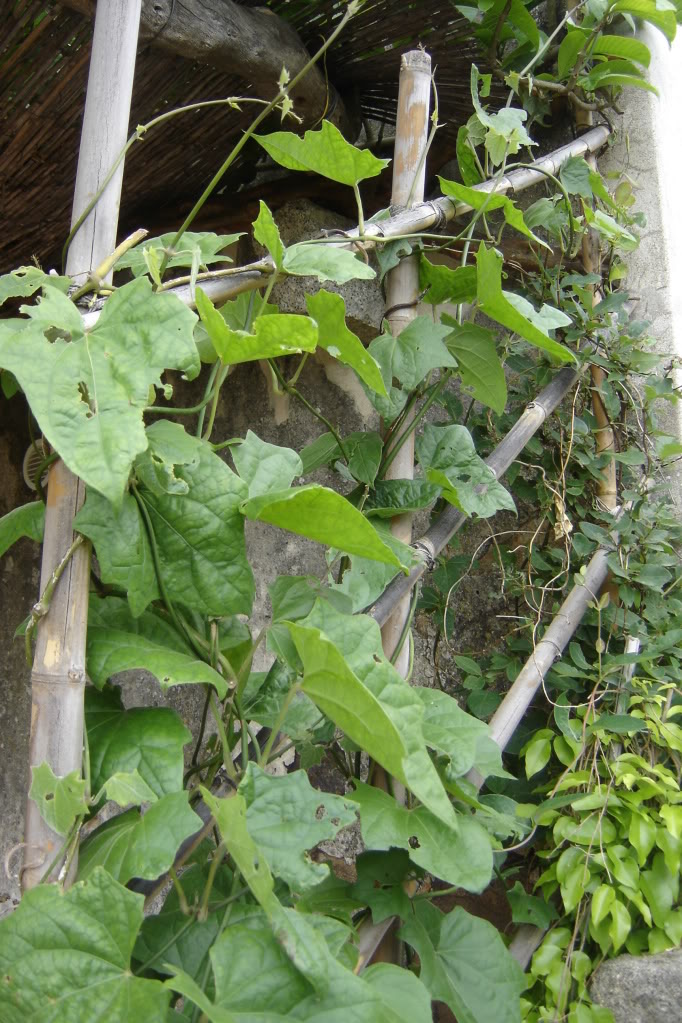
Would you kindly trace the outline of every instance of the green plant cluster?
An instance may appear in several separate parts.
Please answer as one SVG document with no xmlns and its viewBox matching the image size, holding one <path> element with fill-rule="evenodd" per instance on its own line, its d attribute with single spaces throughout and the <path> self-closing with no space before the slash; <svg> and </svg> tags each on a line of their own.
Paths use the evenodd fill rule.
<svg viewBox="0 0 682 1023">
<path fill-rule="evenodd" d="M 361 236 L 353 250 L 323 239 L 284 246 L 272 213 L 262 202 L 253 237 L 267 250 L 268 287 L 216 307 L 202 287 L 235 237 L 182 231 L 140 244 L 117 258 L 118 277 L 94 326 L 87 327 L 69 279 L 26 266 L 0 279 L 0 302 L 24 298 L 19 314 L 0 320 L 0 363 L 6 395 L 21 388 L 46 441 L 89 489 L 74 528 L 93 544 L 98 565 L 89 607 L 84 771 L 57 778 L 46 763 L 34 768 L 30 795 L 63 843 L 54 860 L 79 863 L 75 885 L 40 884 L 0 924 L 0 1014 L 3 1019 L 187 1021 L 354 1020 L 417 1023 L 431 1020 L 433 1000 L 446 1002 L 461 1023 L 569 1018 L 574 1023 L 608 1019 L 587 997 L 586 980 L 603 954 L 677 944 L 682 933 L 676 881 L 680 859 L 678 683 L 678 530 L 652 500 L 659 460 L 680 453 L 653 425 L 650 403 L 677 396 L 649 352 L 644 327 L 629 320 L 619 281 L 638 226 L 627 179 L 613 189 L 581 157 L 566 161 L 544 197 L 525 213 L 508 198 L 471 189 L 483 176 L 509 171 L 541 110 L 546 72 L 529 78 L 562 30 L 558 81 L 601 104 L 636 74 L 622 68 L 606 27 L 621 15 L 640 15 L 672 36 L 676 15 L 666 0 L 586 4 L 584 18 L 545 36 L 520 0 L 476 12 L 480 33 L 513 88 L 508 106 L 492 113 L 484 103 L 491 80 L 472 67 L 473 116 L 457 144 L 461 182 L 441 180 L 442 194 L 474 211 L 459 235 L 397 238 L 368 259 L 359 186 L 387 163 L 347 143 L 329 122 L 301 137 L 284 131 L 252 136 L 282 167 L 321 174 L 355 190 Z M 525 564 L 505 553 L 509 582 L 530 606 L 529 628 L 487 662 L 459 655 L 470 712 L 449 692 L 409 683 L 384 653 L 377 623 L 362 612 L 417 555 L 389 532 L 390 518 L 438 502 L 480 518 L 533 505 L 539 525 Z M 497 672 L 513 673 L 578 567 L 597 545 L 607 545 L 618 600 L 598 600 L 570 650 L 546 681 L 554 713 L 538 712 L 515 749 L 533 786 L 510 776 L 485 722 Z M 596 453 L 587 392 L 530 444 L 505 489 L 481 457 L 561 363 L 596 362 L 609 371 L 600 395 L 623 440 L 617 452 L 627 510 L 618 521 L 594 508 L 605 457 Z M 423 299 L 434 308 L 394 338 L 387 329 L 366 348 L 346 325 L 344 299 L 323 287 L 307 299 L 308 315 L 283 314 L 269 301 L 275 281 L 291 275 L 336 284 L 383 275 L 406 253 L 418 254 Z M 274 381 L 322 422 L 320 438 L 299 452 L 257 437 L 213 439 L 216 409 L 231 366 L 267 359 Z M 512 872 L 519 840 L 544 862 L 535 897 L 518 884 L 510 894 L 516 919 L 554 925 L 525 978 L 494 926 L 460 909 L 442 913 L 429 879 L 478 894 L 498 871 Z M 264 522 L 329 547 L 329 573 L 324 579 L 282 575 L 270 586 L 271 620 L 255 634 L 250 625 L 255 586 L 244 535 L 245 520 Z M 317 348 L 354 370 L 386 430 L 346 434 L 299 389 L 300 368 Z M 204 724 L 195 739 L 170 708 L 127 708 L 112 678 L 129 669 L 147 669 L 162 686 L 201 685 L 206 690 Z M 362 934 L 389 917 L 399 917 L 410 966 L 365 963 Z M 610 253 L 604 300 L 593 306 L 594 276 L 563 271 L 589 227 Z M 349 826 L 359 827 L 364 845 L 353 881 L 337 876 L 314 850 Z M 539 266 L 510 288 L 496 244 L 509 228 L 526 238 Z M 42 538 L 43 507 L 35 501 L 0 520 L 1 551 L 21 536 Z M 165 370 L 205 379 L 204 399 L 191 409 L 172 406 Z M 345 796 L 314 790 L 305 769 L 331 756 L 349 780 Z M 414 481 L 384 478 L 396 452 L 415 430 L 419 471 Z M 439 567 L 426 599 L 448 618 L 449 592 L 462 560 Z M 173 295 L 167 271 L 188 272 L 198 316 Z M 159 912 L 144 916 L 141 884 L 161 878 L 165 897 Z M 305 478 L 324 465 L 334 468 L 347 496 Z M 406 790 L 405 803 L 372 783 L 379 769 Z M 464 245 L 460 267 L 440 266 L 432 253 Z M 22 627 L 28 652 L 49 592 Z M 296 767 L 277 777 L 267 768 L 293 749 Z M 472 399 L 466 426 L 451 381 Z M 645 374 L 645 402 L 633 399 L 632 373 Z M 260 646 L 269 653 L 269 670 L 252 669 Z M 488 780 L 482 796 L 467 778 L 472 769 Z M 287 77 L 275 104 L 287 115 Z M 562 256 L 549 270 L 541 257 L 551 249 Z M 640 652 L 626 651 L 627 637 L 640 639 Z"/>
</svg>

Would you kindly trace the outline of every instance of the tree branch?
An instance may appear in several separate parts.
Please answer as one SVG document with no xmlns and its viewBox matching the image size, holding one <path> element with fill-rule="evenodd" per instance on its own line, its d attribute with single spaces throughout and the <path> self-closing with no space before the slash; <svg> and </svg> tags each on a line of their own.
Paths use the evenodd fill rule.
<svg viewBox="0 0 682 1023">
<path fill-rule="evenodd" d="M 242 7 L 230 0 L 142 0 L 139 41 L 242 77 L 251 84 L 257 96 L 270 99 L 278 90 L 278 79 L 284 65 L 292 78 L 311 57 L 299 36 L 287 22 L 267 9 Z M 295 111 L 302 119 L 303 127 L 310 127 L 326 116 L 343 130 L 350 123 L 343 104 L 332 84 L 326 81 L 322 70 L 314 66 L 292 93 Z M 94 17 L 96 0 L 62 0 L 63 5 L 89 17 Z"/>
</svg>

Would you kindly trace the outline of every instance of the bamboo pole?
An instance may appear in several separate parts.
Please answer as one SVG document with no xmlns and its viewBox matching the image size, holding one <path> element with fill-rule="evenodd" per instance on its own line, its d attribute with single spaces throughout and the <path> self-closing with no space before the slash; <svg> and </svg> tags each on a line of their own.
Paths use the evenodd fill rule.
<svg viewBox="0 0 682 1023">
<path fill-rule="evenodd" d="M 421 203 L 406 211 L 402 211 L 376 224 L 365 223 L 362 244 L 365 250 L 370 251 L 383 242 L 404 234 L 412 234 L 440 228 L 453 219 L 460 217 L 472 209 L 468 204 L 455 201 L 447 196 L 432 201 Z M 518 169 L 502 177 L 496 185 L 492 180 L 473 186 L 476 190 L 504 194 L 508 192 L 515 194 L 546 180 L 545 173 L 558 174 L 560 167 L 570 158 L 598 151 L 608 140 L 611 132 L 607 126 L 601 125 L 534 162 L 530 167 Z M 275 269 L 271 260 L 265 258 L 239 268 L 230 268 L 228 273 L 223 272 L 200 280 L 201 287 L 214 303 L 225 302 L 244 292 L 261 288 L 267 285 Z M 174 294 L 189 307 L 194 307 L 193 291 L 187 283 L 171 289 Z M 357 250 L 357 240 L 361 232 L 356 228 L 345 234 L 349 241 L 328 242 L 335 247 Z M 83 315 L 86 330 L 92 329 L 99 317 L 99 310 L 94 310 Z"/>
<path fill-rule="evenodd" d="M 29 763 L 31 767 L 46 761 L 59 778 L 82 769 L 83 737 L 83 709 L 90 553 L 89 545 L 83 543 L 66 565 L 55 587 L 48 612 L 39 622 L 32 676 L 32 706 Z M 72 216 L 72 225 L 93 197 L 126 141 L 135 66 L 141 0 L 98 3 L 96 15 Z M 73 543 L 73 518 L 84 498 L 84 484 L 59 461 L 50 468 L 41 574 L 41 594 Z M 122 163 L 100 200 L 75 237 L 69 250 L 66 271 L 81 282 L 115 247 L 123 167 Z M 22 884 L 24 891 L 37 885 L 64 841 L 46 825 L 33 801 L 28 798 L 25 827 L 25 847 Z M 57 880 L 64 856 L 59 857 L 48 879 Z M 76 856 L 74 852 L 66 882 L 75 874 Z"/>
</svg>

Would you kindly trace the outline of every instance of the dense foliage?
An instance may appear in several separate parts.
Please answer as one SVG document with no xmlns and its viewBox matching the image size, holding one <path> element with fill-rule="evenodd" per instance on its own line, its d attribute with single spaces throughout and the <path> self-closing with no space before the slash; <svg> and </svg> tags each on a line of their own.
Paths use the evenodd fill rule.
<svg viewBox="0 0 682 1023">
<path fill-rule="evenodd" d="M 586 980 L 604 955 L 668 948 L 682 938 L 678 877 L 682 842 L 680 782 L 680 534 L 659 479 L 660 462 L 682 452 L 656 428 L 653 405 L 678 398 L 643 324 L 632 320 L 621 283 L 640 223 L 628 178 L 608 183 L 582 157 L 569 159 L 529 209 L 471 187 L 524 159 L 555 94 L 582 108 L 605 110 L 622 86 L 643 86 L 649 51 L 628 31 L 639 16 L 673 38 L 677 13 L 667 0 L 589 0 L 547 35 L 521 0 L 467 7 L 494 71 L 471 70 L 472 116 L 458 135 L 459 182 L 441 179 L 442 193 L 474 210 L 458 235 L 399 238 L 379 249 L 376 269 L 365 253 L 320 240 L 284 246 L 270 209 L 262 202 L 253 235 L 271 256 L 269 287 L 215 307 L 201 286 L 234 237 L 189 232 L 145 242 L 120 257 L 116 285 L 90 330 L 67 279 L 26 266 L 0 279 L 0 301 L 26 299 L 19 312 L 0 321 L 0 364 L 5 395 L 21 389 L 50 448 L 89 486 L 75 529 L 93 543 L 99 571 L 89 604 L 84 772 L 57 779 L 46 763 L 33 770 L 31 796 L 79 866 L 76 885 L 39 885 L 0 926 L 0 1014 L 3 1020 L 283 1020 L 428 1021 L 433 1000 L 445 1001 L 461 1023 L 512 1023 L 518 1019 L 605 1023 L 610 1014 L 590 1004 Z M 392 515 L 447 503 L 478 518 L 525 508 L 534 524 L 523 550 L 498 550 L 507 592 L 526 607 L 502 651 L 456 653 L 461 693 L 405 681 L 383 652 L 378 625 L 362 612 L 417 555 L 387 528 Z M 505 765 L 484 721 L 500 701 L 500 678 L 513 679 L 581 566 L 599 546 L 608 548 L 612 583 L 587 616 L 510 748 Z M 394 339 L 386 330 L 366 348 L 346 326 L 344 298 L 324 288 L 307 298 L 308 315 L 281 314 L 269 301 L 274 281 L 290 274 L 338 284 L 383 275 L 408 253 L 418 253 L 424 301 L 434 307 Z M 213 438 L 216 407 L 231 365 L 268 359 L 277 384 L 322 420 L 321 437 L 301 452 L 264 442 L 251 430 L 242 438 Z M 588 382 L 528 446 L 502 486 L 481 459 L 562 362 L 608 371 L 599 393 L 619 438 L 616 454 L 599 453 Z M 270 588 L 272 620 L 254 636 L 248 624 L 255 588 L 243 530 L 247 518 L 296 533 L 329 547 L 329 577 L 280 576 Z M 382 171 L 386 161 L 348 144 L 330 123 L 301 137 L 282 131 L 255 137 L 273 160 L 290 169 L 316 172 L 354 189 L 364 224 L 358 184 Z M 344 434 L 298 391 L 300 365 L 318 347 L 354 370 L 388 431 Z M 494 926 L 462 910 L 442 913 L 432 879 L 478 894 L 496 873 L 507 880 L 514 920 L 550 928 L 525 978 Z M 162 686 L 202 685 L 211 727 L 195 738 L 171 709 L 128 709 L 112 676 L 129 669 L 149 670 Z M 420 603 L 442 622 L 442 642 L 452 639 L 451 593 L 474 565 L 453 547 L 434 573 Z M 363 926 L 399 916 L 410 965 L 364 965 L 360 951 Z M 310 851 L 359 820 L 364 845 L 354 881 L 338 877 Z M 156 405 L 157 393 L 172 398 L 164 370 L 206 379 L 204 400 L 192 411 Z M 522 234 L 538 266 L 508 282 L 497 245 L 504 231 Z M 23 535 L 42 536 L 42 504 L 35 501 L 0 520 L 1 549 Z M 305 770 L 331 754 L 348 778 L 345 796 L 314 790 Z M 588 228 L 597 234 L 606 255 L 603 274 L 566 272 Z M 419 469 L 414 482 L 384 479 L 392 454 L 415 429 Z M 624 512 L 617 518 L 596 501 L 606 462 L 617 459 Z M 172 882 L 159 911 L 143 917 L 143 897 L 125 886 L 162 875 Z M 198 316 L 167 288 L 168 271 L 189 272 Z M 405 804 L 371 783 L 376 764 L 408 791 Z M 305 478 L 325 464 L 335 469 L 347 496 Z M 507 107 L 488 109 L 492 74 L 511 88 Z M 432 252 L 465 246 L 457 269 L 434 263 Z M 276 777 L 267 767 L 294 748 L 296 768 Z M 264 644 L 272 667 L 252 671 L 254 652 Z M 488 780 L 483 796 L 467 776 L 473 769 Z M 36 610 L 23 628 L 30 653 Z M 455 317 L 438 311 L 445 301 L 459 307 Z"/>
</svg>

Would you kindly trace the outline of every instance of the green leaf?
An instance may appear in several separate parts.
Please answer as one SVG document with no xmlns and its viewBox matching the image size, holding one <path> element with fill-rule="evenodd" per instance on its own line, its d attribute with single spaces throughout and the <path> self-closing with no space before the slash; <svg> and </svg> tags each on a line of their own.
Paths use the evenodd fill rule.
<svg viewBox="0 0 682 1023">
<path fill-rule="evenodd" d="M 418 952 L 421 964 L 420 978 L 433 999 L 444 1001 L 457 1016 L 458 1023 L 519 1023 L 519 998 L 526 985 L 521 969 L 507 950 L 496 928 L 488 922 L 470 915 L 459 906 L 446 915 L 423 900 L 415 906 L 414 915 L 398 934 Z"/>
<path fill-rule="evenodd" d="M 109 501 L 93 490 L 88 490 L 85 503 L 74 519 L 74 527 L 93 542 L 98 561 L 101 581 L 126 590 L 131 612 L 135 617 L 143 613 L 149 604 L 160 596 L 148 534 L 136 500 L 126 492 L 118 511 Z"/>
<path fill-rule="evenodd" d="M 649 49 L 644 43 L 634 37 L 615 35 L 608 35 L 600 33 L 597 38 L 592 50 L 592 54 L 624 58 L 641 64 L 645 67 L 649 67 L 651 56 Z"/>
<path fill-rule="evenodd" d="M 655 0 L 618 0 L 610 6 L 610 12 L 628 14 L 644 19 L 657 27 L 665 35 L 670 43 L 674 40 L 676 32 L 676 18 L 673 10 L 661 10 Z"/>
<path fill-rule="evenodd" d="M 630 934 L 632 929 L 632 921 L 629 912 L 623 903 L 615 899 L 610 907 L 611 921 L 608 932 L 613 945 L 613 952 L 617 953 L 623 945 Z"/>
<path fill-rule="evenodd" d="M 249 429 L 244 441 L 232 449 L 232 456 L 239 475 L 248 485 L 248 498 L 256 497 L 272 490 L 278 490 L 290 487 L 292 481 L 304 472 L 300 456 L 293 449 L 277 446 L 263 441 Z"/>
<path fill-rule="evenodd" d="M 166 593 L 171 601 L 191 607 L 201 614 L 221 616 L 231 614 L 250 614 L 254 592 L 254 581 L 246 556 L 243 519 L 239 507 L 247 496 L 247 484 L 238 477 L 206 443 L 201 443 L 197 463 L 178 467 L 176 475 L 187 484 L 187 495 L 159 494 L 140 488 L 140 495 L 148 511 L 157 544 L 160 571 Z"/>
<path fill-rule="evenodd" d="M 301 450 L 300 455 L 303 466 L 303 476 L 314 471 L 324 465 L 328 464 L 340 456 L 340 451 L 337 441 L 331 433 L 327 432 L 321 435 Z"/>
<path fill-rule="evenodd" d="M 322 282 L 332 281 L 340 285 L 354 279 L 374 279 L 376 275 L 374 270 L 353 251 L 336 247 L 326 243 L 301 242 L 288 247 L 284 255 L 283 268 L 286 273 L 296 276 L 311 276 Z"/>
<path fill-rule="evenodd" d="M 348 457 L 348 468 L 352 476 L 358 481 L 371 486 L 374 482 L 380 465 L 383 452 L 383 441 L 380 434 L 373 432 L 360 432 L 351 434 L 343 441 Z"/>
<path fill-rule="evenodd" d="M 193 336 L 195 317 L 173 294 L 153 293 L 148 279 L 138 279 L 117 290 L 106 303 L 94 328 L 86 334 L 77 308 L 54 288 L 47 288 L 39 306 L 25 307 L 33 322 L 20 320 L 4 321 L 0 327 L 0 365 L 14 373 L 26 395 L 42 432 L 73 472 L 116 505 L 120 505 L 134 458 L 148 446 L 141 413 L 148 403 L 150 386 L 161 386 L 160 376 L 164 369 L 177 369 L 192 379 L 201 368 Z M 72 336 L 70 343 L 61 338 L 50 342 L 43 332 L 53 325 Z"/>
<path fill-rule="evenodd" d="M 538 897 L 527 894 L 518 880 L 512 889 L 507 891 L 507 897 L 511 906 L 513 922 L 517 924 L 529 924 L 547 931 L 552 922 L 557 919 L 558 915 L 553 905 Z"/>
<path fill-rule="evenodd" d="M 356 859 L 357 880 L 347 891 L 347 897 L 355 901 L 362 907 L 367 906 L 371 911 L 375 925 L 390 916 L 397 916 L 404 920 L 411 914 L 411 902 L 404 889 L 404 882 L 413 869 L 406 851 L 402 849 L 393 849 L 389 852 L 363 852 Z"/>
<path fill-rule="evenodd" d="M 273 493 L 250 499 L 242 504 L 242 510 L 248 519 L 268 522 L 279 527 L 329 546 L 334 546 L 346 552 L 400 567 L 401 563 L 391 549 L 384 543 L 371 523 L 344 498 L 330 489 L 314 484 Z"/>
<path fill-rule="evenodd" d="M 450 332 L 448 327 L 434 322 L 427 316 L 418 316 L 394 338 L 389 332 L 370 342 L 369 351 L 381 367 L 385 381 L 397 377 L 406 388 L 415 388 L 431 370 L 443 367 L 455 367 L 455 362 L 442 341 Z"/>
<path fill-rule="evenodd" d="M 480 183 L 482 178 L 478 170 L 472 149 L 468 141 L 469 137 L 469 133 L 466 125 L 461 125 L 458 130 L 456 144 L 456 153 L 458 166 L 460 174 L 465 185 L 472 186 Z"/>
<path fill-rule="evenodd" d="M 27 537 L 37 542 L 42 542 L 43 536 L 45 513 L 45 505 L 40 501 L 34 501 L 14 509 L 0 518 L 0 557 L 16 542 L 22 537 Z"/>
<path fill-rule="evenodd" d="M 0 276 L 0 306 L 10 298 L 23 297 L 29 297 L 42 287 L 52 287 L 64 293 L 68 291 L 71 284 L 70 278 L 47 274 L 35 266 L 23 266 L 6 275 Z"/>
<path fill-rule="evenodd" d="M 78 878 L 85 881 L 99 867 L 104 867 L 120 884 L 125 884 L 133 877 L 155 879 L 172 865 L 177 850 L 183 841 L 202 828 L 203 822 L 189 807 L 187 791 L 183 791 L 161 796 L 142 816 L 137 809 L 132 809 L 100 825 L 80 844 Z"/>
<path fill-rule="evenodd" d="M 309 314 L 317 324 L 318 332 L 318 344 L 340 362 L 353 368 L 362 381 L 375 392 L 386 396 L 386 390 L 379 366 L 365 348 L 360 339 L 347 328 L 345 321 L 345 303 L 342 296 L 322 289 L 313 295 L 306 295 L 306 302 Z"/>
<path fill-rule="evenodd" d="M 222 698 L 227 692 L 226 680 L 207 663 L 199 659 L 194 651 L 184 643 L 172 626 L 152 612 L 146 612 L 134 619 L 121 598 L 110 597 L 103 600 L 93 597 L 90 602 L 89 622 L 87 640 L 87 662 L 88 672 L 93 683 L 101 687 L 110 676 L 132 669 L 145 669 L 155 676 L 164 690 L 173 685 L 189 683 L 211 684 Z"/>
<path fill-rule="evenodd" d="M 450 758 L 446 773 L 449 779 L 461 777 L 474 766 L 479 739 L 488 733 L 487 726 L 461 709 L 454 698 L 439 690 L 414 685 L 414 691 L 421 701 L 424 709 L 422 724 L 422 731 L 426 744 L 432 749 Z"/>
<path fill-rule="evenodd" d="M 183 748 L 193 737 L 174 710 L 167 708 L 122 708 L 120 689 L 107 686 L 102 692 L 87 686 L 85 698 L 85 720 L 87 729 L 92 791 L 96 794 L 113 775 L 125 773 L 137 773 L 157 796 L 182 790 L 184 763 Z"/>
<path fill-rule="evenodd" d="M 317 327 L 310 318 L 295 314 L 270 314 L 258 316 L 253 325 L 253 333 L 231 328 L 201 288 L 197 287 L 196 292 L 197 310 L 216 351 L 225 364 L 234 364 L 314 351 L 317 344 Z"/>
<path fill-rule="evenodd" d="M 389 160 L 376 158 L 369 150 L 359 150 L 344 139 L 340 131 L 329 121 L 324 120 L 318 131 L 307 130 L 303 138 L 291 132 L 276 132 L 266 136 L 252 136 L 278 164 L 292 170 L 313 171 L 336 182 L 352 186 L 364 179 L 376 176 L 389 164 Z"/>
<path fill-rule="evenodd" d="M 560 179 L 564 187 L 569 194 L 576 194 L 590 200 L 593 194 L 590 177 L 591 169 L 583 157 L 571 157 L 561 165 L 559 173 Z"/>
<path fill-rule="evenodd" d="M 656 835 L 657 829 L 655 824 L 650 817 L 633 811 L 630 820 L 628 835 L 628 840 L 637 853 L 640 868 L 644 866 L 652 849 L 656 843 Z"/>
<path fill-rule="evenodd" d="M 260 199 L 259 204 L 259 214 L 253 225 L 254 238 L 267 249 L 277 269 L 281 269 L 284 253 L 284 249 L 279 230 L 267 205 Z"/>
<path fill-rule="evenodd" d="M 549 248 L 545 242 L 532 233 L 526 224 L 521 210 L 514 205 L 513 201 L 506 196 L 486 191 L 471 188 L 453 181 L 450 181 L 439 176 L 441 191 L 446 195 L 469 206 L 474 210 L 488 213 L 501 208 L 507 224 L 545 248 Z"/>
<path fill-rule="evenodd" d="M 56 776 L 48 763 L 44 761 L 40 765 L 31 767 L 32 780 L 29 796 L 36 804 L 43 819 L 51 829 L 61 836 L 66 836 L 77 818 L 84 816 L 88 808 L 86 797 L 86 781 L 80 777 L 80 772 L 75 770 L 63 777 Z"/>
<path fill-rule="evenodd" d="M 224 235 L 218 235 L 213 232 L 197 232 L 185 231 L 182 236 L 177 249 L 173 250 L 171 244 L 175 236 L 175 232 L 169 232 L 161 236 L 145 240 L 120 257 L 116 264 L 115 270 L 130 269 L 134 276 L 138 277 L 147 273 L 148 266 L 144 256 L 145 249 L 157 253 L 160 262 L 165 254 L 169 254 L 167 267 L 195 267 L 206 271 L 211 264 L 232 262 L 231 258 L 220 253 L 240 238 L 243 233 Z"/>
<path fill-rule="evenodd" d="M 590 916 L 593 924 L 596 926 L 609 914 L 611 907 L 614 902 L 616 893 L 613 886 L 606 884 L 601 884 L 595 891 L 592 896 L 590 910 Z"/>
<path fill-rule="evenodd" d="M 436 305 L 446 302 L 457 304 L 474 301 L 477 293 L 476 269 L 470 266 L 460 267 L 453 269 L 445 265 L 433 264 L 421 252 L 419 264 L 419 283 L 420 291 L 427 290 L 423 300 L 429 304 Z"/>
<path fill-rule="evenodd" d="M 548 762 L 551 755 L 551 742 L 549 738 L 543 736 L 531 742 L 527 747 L 525 753 L 525 767 L 526 777 L 530 778 L 543 769 Z"/>
<path fill-rule="evenodd" d="M 251 762 L 238 790 L 247 803 L 246 820 L 249 833 L 266 858 L 273 873 L 284 880 L 295 893 L 301 893 L 323 881 L 329 874 L 329 866 L 312 862 L 308 854 L 319 842 L 334 838 L 339 829 L 356 821 L 356 809 L 355 804 L 338 796 L 313 789 L 305 773 L 300 770 L 281 777 L 272 777 Z"/>
<path fill-rule="evenodd" d="M 429 480 L 443 488 L 443 497 L 468 515 L 476 514 L 481 517 L 490 516 L 500 509 L 515 510 L 513 499 L 506 489 L 497 481 L 493 473 L 476 454 L 473 441 L 466 427 L 453 425 L 441 427 L 427 424 L 422 435 L 416 442 L 417 456 Z"/>
<path fill-rule="evenodd" d="M 186 494 L 189 489 L 187 482 L 176 475 L 175 466 L 197 466 L 202 449 L 201 441 L 186 432 L 182 426 L 162 418 L 146 428 L 148 447 L 146 451 L 139 455 L 135 463 L 135 472 L 137 479 L 153 492 L 159 494 L 169 493 L 178 494 Z"/>
<path fill-rule="evenodd" d="M 133 772 L 119 772 L 113 775 L 108 779 L 103 788 L 106 799 L 114 801 L 123 808 L 131 804 L 138 805 L 145 802 L 154 802 L 158 799 L 156 794 L 143 779 L 138 770 L 134 768 Z"/>
<path fill-rule="evenodd" d="M 501 289 L 501 275 L 502 257 L 493 249 L 488 249 L 481 243 L 477 255 L 478 300 L 482 312 L 499 323 L 562 362 L 573 362 L 575 358 L 570 351 L 548 336 L 546 331 L 537 321 L 538 315 L 530 304 L 523 300 L 523 313 L 518 310 L 518 297 Z M 535 313 L 536 322 L 532 322 L 528 317 L 528 312 Z M 561 314 L 564 323 L 571 322 Z"/>
<path fill-rule="evenodd" d="M 492 850 L 489 835 L 473 818 L 465 815 L 458 815 L 455 832 L 424 807 L 409 810 L 397 803 L 393 797 L 379 789 L 356 781 L 353 797 L 360 806 L 360 816 L 363 839 L 366 848 L 375 850 L 404 849 L 415 863 L 434 876 L 472 892 L 480 892 L 490 883 L 493 867 Z"/>
<path fill-rule="evenodd" d="M 379 993 L 384 1003 L 376 1018 L 378 1023 L 431 1023 L 432 1019 L 431 997 L 428 991 L 417 977 L 409 970 L 390 963 L 376 963 L 364 971 L 363 979 L 375 992 Z"/>
<path fill-rule="evenodd" d="M 305 669 L 303 688 L 326 714 L 355 742 L 381 763 L 387 771 L 402 780 L 425 806 L 454 830 L 457 826 L 457 818 L 425 747 L 420 727 L 424 712 L 421 700 L 383 655 L 380 631 L 375 621 L 367 616 L 342 614 L 325 602 L 317 601 L 313 611 L 301 625 L 289 626 Z"/>
<path fill-rule="evenodd" d="M 457 362 L 457 370 L 465 387 L 470 388 L 474 397 L 483 404 L 491 408 L 499 415 L 503 414 L 507 399 L 507 390 L 504 369 L 496 350 L 495 336 L 492 331 L 471 323 L 460 324 L 446 314 L 442 314 L 441 321 L 452 328 L 452 333 L 445 338 L 446 346 Z"/>
<path fill-rule="evenodd" d="M 559 77 L 563 79 L 569 75 L 575 66 L 578 55 L 586 45 L 587 39 L 586 31 L 574 28 L 570 28 L 562 41 L 557 56 L 557 66 Z"/>
<path fill-rule="evenodd" d="M 583 209 L 587 223 L 610 244 L 626 252 L 632 251 L 639 245 L 639 240 L 636 236 L 619 224 L 614 218 L 600 210 L 592 210 L 587 204 L 583 203 Z"/>
<path fill-rule="evenodd" d="M 350 568 L 345 570 L 341 581 L 333 585 L 332 590 L 339 595 L 346 595 L 350 599 L 352 611 L 361 611 L 374 601 L 384 590 L 390 581 L 394 578 L 398 571 L 395 567 L 367 559 L 353 556 L 351 560 Z M 377 529 L 382 538 L 407 568 L 417 563 L 418 558 L 414 550 L 394 537 L 387 522 L 377 521 Z"/>
<path fill-rule="evenodd" d="M 216 798 L 207 790 L 202 788 L 202 793 L 211 811 L 223 839 L 229 843 L 230 854 L 256 899 L 269 917 L 282 908 L 274 892 L 274 882 L 266 858 L 259 854 L 258 847 L 249 833 L 247 821 L 247 806 L 245 798 L 238 793 L 227 798 Z"/>
<path fill-rule="evenodd" d="M 427 507 L 434 502 L 441 492 L 441 488 L 422 479 L 397 479 L 395 480 L 377 480 L 367 499 L 363 509 L 367 515 L 383 518 L 393 518 L 397 515 L 408 512 L 417 511 Z"/>
<path fill-rule="evenodd" d="M 130 969 L 130 958 L 135 939 L 143 919 L 143 897 L 126 890 L 103 870 L 97 870 L 87 882 L 74 885 L 66 891 L 56 885 L 41 885 L 27 892 L 16 910 L 0 921 L 0 966 L 4 980 L 0 990 L 0 1015 L 5 1023 L 25 1023 L 30 1019 L 45 1023 L 93 1023 L 105 1011 L 109 1021 L 143 1020 L 147 1023 L 166 1023 L 170 995 L 158 981 L 135 978 Z"/>
</svg>

